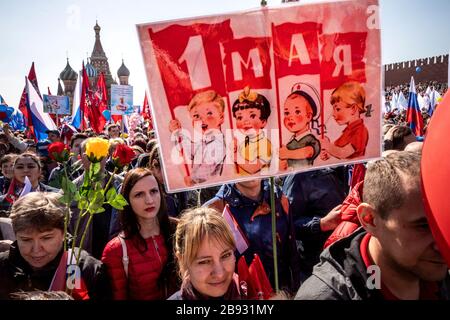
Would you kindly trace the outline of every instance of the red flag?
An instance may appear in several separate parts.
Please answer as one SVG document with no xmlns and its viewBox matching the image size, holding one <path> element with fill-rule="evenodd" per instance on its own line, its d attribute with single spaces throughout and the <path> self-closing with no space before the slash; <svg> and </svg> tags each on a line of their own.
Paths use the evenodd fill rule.
<svg viewBox="0 0 450 320">
<path fill-rule="evenodd" d="M 106 84 L 103 72 L 99 76 L 97 83 L 97 87 L 96 91 L 94 95 L 94 102 L 92 110 L 93 115 L 95 120 L 94 125 L 95 123 L 95 129 L 93 125 L 92 126 L 97 133 L 102 132 L 106 123 L 106 119 L 103 115 L 103 111 L 107 109 L 108 100 L 107 93 Z M 91 125 L 93 123 L 91 120 Z"/>
<path fill-rule="evenodd" d="M 149 108 L 148 100 L 146 92 L 145 91 L 145 95 L 142 109 L 141 114 L 144 120 L 148 120 L 151 119 L 151 116 Z"/>
<path fill-rule="evenodd" d="M 156 32 L 152 28 L 148 30 L 161 75 L 165 91 L 168 93 L 167 98 L 171 113 L 177 106 L 187 105 L 192 97 L 199 92 L 212 89 L 224 97 L 227 93 L 221 55 L 221 43 L 234 38 L 229 19 L 222 22 L 209 24 L 203 23 L 197 23 L 187 26 L 175 24 Z M 176 41 L 167 41 L 167 39 L 176 39 Z"/>
<path fill-rule="evenodd" d="M 238 273 L 240 282 L 245 282 L 247 285 L 247 295 L 248 299 L 266 300 L 270 298 L 273 293 L 272 287 L 265 271 L 261 261 L 258 255 L 254 253 L 254 258 L 249 268 L 243 255 L 238 262 Z"/>
<path fill-rule="evenodd" d="M 291 75 L 314 74 L 320 74 L 319 34 L 322 33 L 322 25 L 312 22 L 306 22 L 304 23 L 286 23 L 276 26 L 272 23 L 272 30 L 274 42 L 273 44 L 275 61 L 277 76 L 279 78 Z"/>
<path fill-rule="evenodd" d="M 271 61 L 269 53 L 270 49 L 271 39 L 267 37 L 247 37 L 239 39 L 235 39 L 222 43 L 224 50 L 224 61 L 227 90 L 232 91 L 240 90 L 248 85 L 253 89 L 270 88 L 272 87 L 270 75 Z"/>
<path fill-rule="evenodd" d="M 365 56 L 367 36 L 367 32 L 351 32 L 347 33 L 328 34 L 320 36 L 320 41 L 322 45 L 321 52 L 321 77 L 322 89 L 335 89 L 343 83 L 347 81 L 357 81 L 361 83 L 366 83 L 366 56 Z"/>
<path fill-rule="evenodd" d="M 87 107 L 87 105 L 92 100 L 89 96 L 89 82 L 87 74 L 84 66 L 84 62 L 83 61 L 82 68 L 82 78 L 80 104 L 81 114 L 82 120 L 80 126 L 80 130 L 84 130 L 89 127 L 86 123 L 89 119 L 89 109 L 91 109 Z"/>
<path fill-rule="evenodd" d="M 254 281 L 260 285 L 258 292 L 258 297 L 262 298 L 265 300 L 269 299 L 273 292 L 273 290 L 267 275 L 259 257 L 256 253 L 252 262 L 249 268 L 250 278 L 256 279 Z"/>
<path fill-rule="evenodd" d="M 122 115 L 111 115 L 111 119 L 112 118 L 114 123 L 117 123 L 122 122 Z"/>
<path fill-rule="evenodd" d="M 106 120 L 102 114 L 102 111 L 106 110 L 107 96 L 104 76 L 101 72 L 97 84 L 97 89 L 95 93 L 91 92 L 89 85 L 89 80 L 83 63 L 82 74 L 82 84 L 81 103 L 80 101 L 82 115 L 84 116 L 84 120 L 89 123 L 89 127 L 93 129 L 97 133 L 102 133 Z M 85 128 L 83 122 L 81 125 L 81 129 Z"/>
<path fill-rule="evenodd" d="M 27 99 L 26 86 L 25 86 L 22 93 L 20 102 L 19 103 L 19 109 L 22 113 L 24 117 L 25 124 L 30 130 L 32 136 L 34 136 L 34 132 L 32 124 L 31 116 L 31 112 L 28 112 Z M 36 75 L 34 66 L 34 62 L 33 62 L 29 72 L 28 77 L 29 80 L 33 85 L 40 97 L 41 95 L 39 89 Z"/>
</svg>

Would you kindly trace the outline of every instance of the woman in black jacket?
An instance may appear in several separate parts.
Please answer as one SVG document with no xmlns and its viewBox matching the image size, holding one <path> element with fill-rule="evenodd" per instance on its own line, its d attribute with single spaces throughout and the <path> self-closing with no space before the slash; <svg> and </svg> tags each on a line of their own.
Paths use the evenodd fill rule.
<svg viewBox="0 0 450 320">
<path fill-rule="evenodd" d="M 77 247 L 73 259 L 71 252 L 67 252 L 63 249 L 65 208 L 63 204 L 59 202 L 60 195 L 56 193 L 50 193 L 32 192 L 18 199 L 13 205 L 10 217 L 12 222 L 14 232 L 17 239 L 11 246 L 9 251 L 0 253 L 0 300 L 12 298 L 11 294 L 15 292 L 40 290 L 51 291 L 64 291 L 67 284 L 67 291 L 76 299 L 104 299 L 109 297 L 109 283 L 102 263 L 89 255 L 85 250 L 81 252 L 78 264 L 76 265 Z M 69 275 L 66 282 L 66 270 Z M 73 265 L 68 264 L 71 258 Z"/>
</svg>

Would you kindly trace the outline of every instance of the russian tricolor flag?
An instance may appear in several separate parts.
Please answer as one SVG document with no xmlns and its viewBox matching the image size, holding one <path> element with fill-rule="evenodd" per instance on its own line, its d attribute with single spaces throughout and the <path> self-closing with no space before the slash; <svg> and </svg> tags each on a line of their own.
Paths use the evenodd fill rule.
<svg viewBox="0 0 450 320">
<path fill-rule="evenodd" d="M 81 102 L 82 80 L 82 75 L 80 71 L 79 73 L 76 84 L 73 97 L 73 103 L 72 114 L 71 116 L 72 120 L 71 125 L 77 129 L 80 129 L 81 125 L 82 118 L 81 109 Z"/>
<path fill-rule="evenodd" d="M 28 97 L 27 102 L 28 106 L 28 111 L 31 115 L 31 119 L 35 137 L 36 141 L 45 140 L 48 136 L 45 131 L 50 130 L 58 130 L 54 122 L 50 117 L 49 114 L 43 112 L 43 102 L 40 96 L 28 78 L 26 76 L 26 90 Z"/>
<path fill-rule="evenodd" d="M 413 77 L 411 77 L 411 82 L 410 84 L 409 95 L 407 113 L 407 121 L 412 131 L 416 137 L 423 136 L 423 118 L 420 110 L 416 91 L 415 86 L 415 82 Z"/>
</svg>

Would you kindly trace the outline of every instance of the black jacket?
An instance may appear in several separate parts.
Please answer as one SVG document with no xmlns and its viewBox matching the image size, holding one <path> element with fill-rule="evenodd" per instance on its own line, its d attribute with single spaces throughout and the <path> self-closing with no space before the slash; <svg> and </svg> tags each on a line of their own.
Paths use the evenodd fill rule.
<svg viewBox="0 0 450 320">
<path fill-rule="evenodd" d="M 0 277 L 1 281 L 0 290 L 0 300 L 10 299 L 10 293 L 21 291 L 48 290 L 61 258 L 63 251 L 58 254 L 57 257 L 43 268 L 37 271 L 32 269 L 30 265 L 25 261 L 21 255 L 17 246 L 17 242 L 14 242 L 11 246 L 9 251 L 0 253 Z M 105 269 L 102 263 L 88 254 L 84 249 L 81 253 L 79 266 L 80 266 L 82 278 L 87 288 L 90 299 L 109 299 L 111 291 Z"/>
<path fill-rule="evenodd" d="M 361 242 L 366 233 L 363 228 L 359 228 L 353 234 L 334 243 L 323 252 L 320 257 L 320 263 L 314 267 L 312 276 L 307 279 L 300 288 L 295 298 L 297 300 L 383 300 L 383 296 L 380 289 L 368 289 L 367 282 L 370 275 L 361 256 L 360 249 Z M 445 300 L 449 300 L 450 278 L 448 274 L 446 278 L 441 284 L 439 294 L 441 299 Z"/>
<path fill-rule="evenodd" d="M 347 188 L 338 176 L 335 170 L 327 169 L 312 171 L 287 176 L 283 184 L 283 192 L 289 200 L 290 210 L 295 226 L 295 237 L 299 242 L 298 246 L 300 250 L 300 267 L 302 274 L 302 278 L 310 276 L 312 271 L 313 266 L 319 262 L 319 257 L 325 242 L 332 232 L 322 232 L 320 228 L 320 219 L 327 215 L 331 209 L 342 203 L 346 196 Z"/>
</svg>

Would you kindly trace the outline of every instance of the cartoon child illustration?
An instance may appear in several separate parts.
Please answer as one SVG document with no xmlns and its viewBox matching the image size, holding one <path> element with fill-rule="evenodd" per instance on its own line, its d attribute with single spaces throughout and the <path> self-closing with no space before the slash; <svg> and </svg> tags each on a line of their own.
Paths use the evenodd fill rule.
<svg viewBox="0 0 450 320">
<path fill-rule="evenodd" d="M 169 126 L 170 132 L 175 134 L 175 145 L 179 147 L 180 141 L 183 149 L 184 154 L 191 158 L 192 163 L 190 176 L 186 176 L 184 180 L 187 186 L 205 182 L 212 177 L 221 175 L 226 154 L 224 137 L 221 131 L 221 126 L 224 121 L 224 111 L 225 105 L 222 97 L 213 90 L 208 90 L 195 95 L 190 102 L 188 108 L 194 130 L 201 133 L 201 139 L 194 140 L 182 133 L 180 121 L 176 119 L 170 121 Z"/>
<path fill-rule="evenodd" d="M 271 148 L 271 143 L 265 136 L 263 129 L 266 125 L 271 112 L 270 104 L 266 97 L 253 91 L 247 86 L 234 103 L 232 109 L 233 116 L 236 120 L 236 127 L 245 137 L 239 146 L 235 137 L 235 161 L 238 173 L 243 175 L 254 174 L 260 171 L 264 168 L 269 167 L 272 155 Z"/>
<path fill-rule="evenodd" d="M 320 98 L 316 90 L 310 85 L 302 83 L 298 83 L 293 86 L 291 94 L 287 97 L 284 106 L 284 125 L 293 135 L 289 142 L 279 150 L 280 164 L 280 169 L 284 171 L 287 167 L 294 168 L 299 168 L 313 165 L 314 161 L 320 153 L 320 142 L 311 132 L 311 124 L 318 116 L 318 105 L 320 105 Z"/>
<path fill-rule="evenodd" d="M 365 91 L 361 84 L 354 81 L 344 83 L 334 90 L 331 96 L 330 102 L 333 107 L 333 117 L 339 125 L 347 125 L 339 138 L 332 144 L 327 137 L 321 140 L 322 151 L 321 158 L 326 160 L 329 155 L 339 159 L 353 159 L 364 155 L 368 140 L 369 134 L 367 128 L 365 127 L 363 119 L 360 118 L 361 114 L 366 112 L 365 99 Z"/>
</svg>

